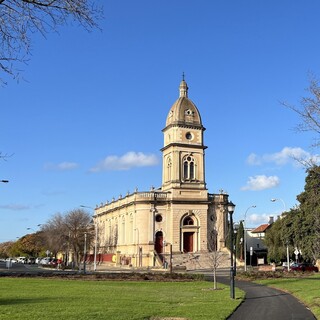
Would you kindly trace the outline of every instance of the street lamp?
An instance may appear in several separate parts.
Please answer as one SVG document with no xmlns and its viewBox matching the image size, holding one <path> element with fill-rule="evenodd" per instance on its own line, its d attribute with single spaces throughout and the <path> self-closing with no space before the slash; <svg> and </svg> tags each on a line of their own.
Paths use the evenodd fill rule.
<svg viewBox="0 0 320 320">
<path fill-rule="evenodd" d="M 32 228 L 28 227 L 27 230 L 32 230 L 33 232 L 37 232 Z M 41 225 L 42 224 L 38 224 L 37 227 L 40 227 Z"/>
<path fill-rule="evenodd" d="M 98 227 L 97 223 L 94 223 L 95 233 L 95 238 L 94 255 L 94 271 L 96 271 L 97 265 L 97 245 L 98 231 Z M 94 208 L 88 206 L 82 205 L 79 206 L 83 208 L 88 208 L 94 210 Z"/>
<path fill-rule="evenodd" d="M 10 181 L 8 180 L 0 180 L 0 182 L 4 183 L 8 183 Z"/>
<path fill-rule="evenodd" d="M 286 206 L 284 201 L 280 198 L 273 198 L 269 200 L 272 202 L 281 201 L 283 205 L 284 209 L 283 213 L 284 212 L 286 211 Z"/>
<path fill-rule="evenodd" d="M 287 270 L 289 273 L 290 269 L 289 252 L 289 248 L 288 239 L 286 243 L 286 247 L 287 263 Z M 286 212 L 286 206 L 284 201 L 280 198 L 273 198 L 269 200 L 272 202 L 281 201 L 283 205 L 284 210 L 283 213 Z"/>
<path fill-rule="evenodd" d="M 84 238 L 84 260 L 83 269 L 83 273 L 86 274 L 86 255 L 87 239 L 87 234 L 85 231 Z"/>
<path fill-rule="evenodd" d="M 233 214 L 235 209 L 235 205 L 234 205 L 231 200 L 228 204 L 227 209 L 230 216 L 230 253 L 231 257 L 230 268 L 230 297 L 233 299 L 235 299 L 235 292 L 234 275 L 233 256 L 233 236 L 234 238 L 233 231 Z"/>
<path fill-rule="evenodd" d="M 243 225 L 244 223 L 244 252 L 245 250 L 244 255 L 244 268 L 246 272 L 247 270 L 247 248 L 246 233 L 246 229 L 245 225 L 246 215 L 249 209 L 252 208 L 256 208 L 256 205 L 252 205 L 246 209 L 244 216 Z"/>
</svg>

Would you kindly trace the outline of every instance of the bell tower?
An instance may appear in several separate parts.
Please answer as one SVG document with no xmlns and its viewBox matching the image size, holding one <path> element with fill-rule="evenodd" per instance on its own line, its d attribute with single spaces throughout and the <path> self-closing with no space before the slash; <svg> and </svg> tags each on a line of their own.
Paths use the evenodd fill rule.
<svg viewBox="0 0 320 320">
<path fill-rule="evenodd" d="M 206 190 L 205 175 L 205 151 L 206 147 L 203 142 L 203 133 L 205 129 L 202 124 L 200 114 L 196 106 L 188 97 L 188 87 L 184 77 L 179 86 L 179 97 L 170 109 L 166 121 L 166 125 L 163 130 L 164 136 L 164 146 L 161 150 L 163 155 L 162 190 L 177 189 L 202 190 Z"/>
</svg>

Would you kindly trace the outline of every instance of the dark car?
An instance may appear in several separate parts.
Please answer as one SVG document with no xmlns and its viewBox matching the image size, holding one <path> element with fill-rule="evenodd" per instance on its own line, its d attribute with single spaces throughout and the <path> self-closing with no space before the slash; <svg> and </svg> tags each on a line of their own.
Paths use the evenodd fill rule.
<svg viewBox="0 0 320 320">
<path fill-rule="evenodd" d="M 294 271 L 311 272 L 319 272 L 318 267 L 317 267 L 310 263 L 294 263 L 294 264 L 290 266 L 290 270 Z"/>
</svg>

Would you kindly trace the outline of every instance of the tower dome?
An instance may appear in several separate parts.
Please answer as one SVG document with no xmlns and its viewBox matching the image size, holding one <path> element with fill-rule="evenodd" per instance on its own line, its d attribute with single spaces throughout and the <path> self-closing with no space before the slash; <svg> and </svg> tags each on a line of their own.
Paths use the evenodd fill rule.
<svg viewBox="0 0 320 320">
<path fill-rule="evenodd" d="M 197 108 L 193 102 L 188 98 L 188 87 L 186 81 L 183 79 L 180 84 L 179 89 L 179 98 L 175 102 L 170 109 L 169 113 L 166 120 L 166 127 L 172 125 L 177 125 L 175 124 L 183 125 L 181 124 L 196 126 L 202 126 L 200 114 Z"/>
</svg>

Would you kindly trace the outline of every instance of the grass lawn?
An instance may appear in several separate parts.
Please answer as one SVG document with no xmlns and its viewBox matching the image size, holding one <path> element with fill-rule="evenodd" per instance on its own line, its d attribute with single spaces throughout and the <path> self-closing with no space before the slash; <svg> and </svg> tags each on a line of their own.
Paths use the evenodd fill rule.
<svg viewBox="0 0 320 320">
<path fill-rule="evenodd" d="M 214 319 L 226 319 L 241 302 L 244 297 L 244 293 L 236 289 L 236 300 L 231 300 L 229 288 L 219 284 L 220 290 L 212 290 L 213 283 L 204 281 L 184 282 L 125 281 L 74 280 L 41 278 L 0 278 L 0 319 L 39 319 L 43 320 L 50 319 L 104 319 L 115 320 L 144 319 L 151 319 L 155 317 L 177 317 L 195 320 Z"/>
<path fill-rule="evenodd" d="M 303 277 L 281 278 L 262 280 L 256 281 L 256 282 L 276 288 L 283 290 L 290 293 L 294 296 L 299 300 L 309 307 L 318 320 L 320 318 L 320 274 L 316 274 L 309 277 Z"/>
</svg>

